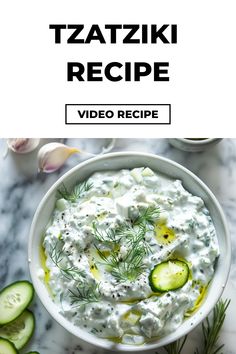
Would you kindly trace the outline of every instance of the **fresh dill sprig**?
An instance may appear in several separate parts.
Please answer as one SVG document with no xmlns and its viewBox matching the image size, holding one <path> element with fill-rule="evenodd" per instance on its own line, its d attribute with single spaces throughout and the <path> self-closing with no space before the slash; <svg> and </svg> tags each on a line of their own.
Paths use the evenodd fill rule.
<svg viewBox="0 0 236 354">
<path fill-rule="evenodd" d="M 115 278 L 121 282 L 126 281 L 126 280 L 133 281 L 139 277 L 144 271 L 146 267 L 143 262 L 143 260 L 145 253 L 144 249 L 140 247 L 138 247 L 134 249 L 130 249 L 130 250 L 123 260 L 117 264 L 117 266 L 112 268 L 111 273 Z"/>
<path fill-rule="evenodd" d="M 226 316 L 226 312 L 231 301 L 227 299 L 224 301 L 220 299 L 213 309 L 213 315 L 208 316 L 203 322 L 202 325 L 203 342 L 203 346 L 202 350 L 196 349 L 193 354 L 219 354 L 224 346 L 224 344 L 218 346 L 219 334 L 224 322 Z M 182 339 L 180 339 L 164 347 L 165 351 L 169 354 L 181 354 L 187 338 L 187 335 Z M 160 354 L 157 351 L 156 354 Z"/>
<path fill-rule="evenodd" d="M 137 247 L 142 249 L 145 256 L 152 252 L 151 246 L 149 244 L 146 240 L 145 235 L 146 237 L 146 224 L 140 224 L 137 231 L 133 229 L 133 232 L 130 232 L 130 234 L 126 236 L 126 241 L 128 245 L 131 250 L 135 250 Z"/>
<path fill-rule="evenodd" d="M 62 261 L 65 256 L 64 254 L 63 256 L 63 249 L 61 249 L 57 241 L 54 246 L 52 246 L 49 252 L 49 256 L 52 261 L 55 265 L 60 271 L 61 275 L 70 280 L 71 279 L 78 281 L 86 277 L 86 275 L 85 271 L 81 270 L 74 266 L 66 266 L 68 267 L 63 266 Z M 66 255 L 66 257 L 68 261 L 68 257 Z"/>
<path fill-rule="evenodd" d="M 119 245 L 122 238 L 125 238 L 126 242 L 128 246 L 133 247 L 137 244 L 143 243 L 143 245 L 142 245 L 145 249 L 146 253 L 147 253 L 151 251 L 150 247 L 145 240 L 146 227 L 144 224 L 140 224 L 138 230 L 135 230 L 130 224 L 126 223 L 125 224 L 115 228 L 116 229 L 109 229 L 101 231 L 100 229 L 99 231 L 95 222 L 94 221 L 92 225 L 93 229 L 93 235 L 96 240 L 101 243 L 113 243 L 113 249 L 115 245 Z"/>
<path fill-rule="evenodd" d="M 143 263 L 143 260 L 148 251 L 148 247 L 145 246 L 144 239 L 145 234 L 134 234 L 127 241 L 128 248 L 127 252 L 123 257 L 119 252 L 119 247 L 117 248 L 118 243 L 113 243 L 111 248 L 107 255 L 99 249 L 99 248 L 96 244 L 95 247 L 100 257 L 106 266 L 110 267 L 112 275 L 118 280 L 122 282 L 128 280 L 132 281 L 142 274 L 146 267 Z"/>
<path fill-rule="evenodd" d="M 144 210 L 141 210 L 139 214 L 133 221 L 133 225 L 148 224 L 149 224 L 153 225 L 159 217 L 160 215 L 160 208 L 155 206 L 151 206 Z"/>
<path fill-rule="evenodd" d="M 59 190 L 58 188 L 58 193 L 60 197 L 65 199 L 71 202 L 76 202 L 84 193 L 89 191 L 93 186 L 94 185 L 90 182 L 86 181 L 83 182 L 78 184 L 74 187 L 72 191 L 69 191 L 65 185 L 63 183 L 62 186 Z"/>
<path fill-rule="evenodd" d="M 92 225 L 93 229 L 93 234 L 96 240 L 100 242 L 107 243 L 111 242 L 115 243 L 119 243 L 120 238 L 117 238 L 117 234 L 116 230 L 110 229 L 109 229 L 102 231 L 98 230 L 97 226 L 95 222 L 94 221 Z"/>
<path fill-rule="evenodd" d="M 159 208 L 149 207 L 139 215 L 139 217 L 132 221 L 127 221 L 122 225 L 119 226 L 114 229 L 103 230 L 103 231 L 98 230 L 96 223 L 93 223 L 93 234 L 95 239 L 100 243 L 107 243 L 110 249 L 108 255 L 100 250 L 99 245 L 94 245 L 98 253 L 105 265 L 109 267 L 112 275 L 119 281 L 127 281 L 125 280 L 133 281 L 145 271 L 146 267 L 143 261 L 145 256 L 152 252 L 150 245 L 146 240 L 147 225 L 154 222 L 158 217 L 160 212 Z M 125 255 L 119 254 L 120 246 L 120 241 L 124 238 L 127 247 L 127 251 Z"/>
<path fill-rule="evenodd" d="M 222 327 L 226 316 L 226 312 L 228 307 L 230 303 L 230 300 L 225 300 L 224 302 L 221 298 L 220 300 L 216 305 L 214 308 L 212 318 L 207 317 L 205 321 L 202 324 L 202 330 L 204 342 L 202 351 L 201 351 L 197 348 L 194 353 L 195 354 L 214 354 L 219 353 L 224 346 L 224 344 L 218 346 L 219 334 Z"/>
<path fill-rule="evenodd" d="M 90 303 L 99 302 L 101 298 L 101 293 L 99 288 L 99 284 L 95 283 L 89 285 L 81 283 L 76 287 L 76 291 L 69 289 L 70 296 L 71 302 L 71 306 L 82 306 L 86 305 Z"/>
<path fill-rule="evenodd" d="M 120 257 L 118 252 L 114 250 L 111 250 L 107 253 L 110 253 L 107 255 L 100 250 L 98 246 L 95 245 L 96 251 L 97 249 L 98 254 L 102 260 L 103 260 L 105 265 L 110 267 L 113 268 L 118 266 L 120 262 Z"/>
</svg>

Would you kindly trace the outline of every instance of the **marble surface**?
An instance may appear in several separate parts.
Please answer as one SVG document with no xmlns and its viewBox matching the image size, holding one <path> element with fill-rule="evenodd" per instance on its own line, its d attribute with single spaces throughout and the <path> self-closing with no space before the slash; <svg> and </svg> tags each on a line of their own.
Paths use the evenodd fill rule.
<svg viewBox="0 0 236 354">
<path fill-rule="evenodd" d="M 36 152 L 22 156 L 11 153 L 3 160 L 2 156 L 6 147 L 4 140 L 0 140 L 0 279 L 0 288 L 14 281 L 22 279 L 30 279 L 27 262 L 27 246 L 29 230 L 33 215 L 41 198 L 53 183 L 65 172 L 76 164 L 89 156 L 84 154 L 80 156 L 72 156 L 64 167 L 58 172 L 48 175 L 37 173 Z M 231 354 L 236 353 L 235 345 L 236 327 L 236 139 L 224 139 L 217 145 L 208 151 L 199 153 L 188 153 L 180 151 L 169 145 L 167 139 L 117 139 L 113 151 L 133 150 L 153 153 L 170 158 L 187 167 L 201 178 L 210 188 L 214 193 L 223 207 L 226 214 L 232 239 L 232 265 L 229 279 L 223 297 L 232 299 L 221 334 L 221 342 L 226 344 L 223 350 L 223 354 Z M 33 338 L 24 352 L 28 350 L 36 350 L 43 354 L 71 354 L 84 353 L 93 354 L 102 352 L 81 343 L 57 324 L 45 310 L 37 297 L 31 307 L 36 315 L 36 330 Z M 98 153 L 102 151 L 102 146 L 109 143 L 109 139 L 65 139 L 70 146 L 77 146 L 92 153 Z M 200 342 L 200 328 L 196 328 L 189 336 L 183 354 L 193 354 L 196 344 Z"/>
</svg>

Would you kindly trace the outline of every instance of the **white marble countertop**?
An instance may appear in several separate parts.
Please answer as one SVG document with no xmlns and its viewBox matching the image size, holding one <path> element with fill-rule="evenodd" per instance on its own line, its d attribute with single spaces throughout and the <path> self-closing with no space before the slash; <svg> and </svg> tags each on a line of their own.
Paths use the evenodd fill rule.
<svg viewBox="0 0 236 354">
<path fill-rule="evenodd" d="M 30 279 L 27 261 L 27 246 L 29 230 L 33 215 L 41 198 L 53 183 L 66 171 L 83 159 L 77 156 L 72 156 L 64 167 L 57 173 L 47 175 L 37 174 L 36 161 L 36 156 L 34 152 L 27 155 L 17 155 L 10 153 L 5 160 L 1 157 L 5 149 L 5 141 L 0 139 L 0 255 L 0 288 L 14 281 L 22 279 Z M 223 295 L 224 298 L 230 298 L 231 302 L 221 334 L 221 341 L 225 346 L 222 352 L 226 354 L 236 353 L 235 345 L 236 327 L 236 139 L 224 139 L 217 145 L 208 151 L 199 153 L 186 153 L 178 150 L 169 145 L 167 139 L 118 139 L 113 151 L 134 150 L 153 153 L 170 158 L 183 165 L 192 171 L 202 179 L 214 193 L 223 207 L 227 218 L 232 239 L 232 264 L 230 277 Z M 36 328 L 35 335 L 26 349 L 38 351 L 42 354 L 69 354 L 86 353 L 90 354 L 101 353 L 95 348 L 86 346 L 77 339 L 68 333 L 48 315 L 36 296 L 32 307 L 36 315 Z M 72 146 L 77 146 L 94 153 L 99 152 L 104 143 L 103 139 L 68 139 L 67 143 Z M 200 327 L 190 333 L 183 354 L 192 354 L 196 346 L 200 341 Z"/>
</svg>

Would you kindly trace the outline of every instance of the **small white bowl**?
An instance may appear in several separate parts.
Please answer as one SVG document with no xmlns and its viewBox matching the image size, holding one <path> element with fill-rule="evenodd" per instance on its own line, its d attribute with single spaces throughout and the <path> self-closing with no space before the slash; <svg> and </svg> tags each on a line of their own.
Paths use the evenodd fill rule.
<svg viewBox="0 0 236 354">
<path fill-rule="evenodd" d="M 121 153 L 112 153 L 85 161 L 72 169 L 60 178 L 50 189 L 46 194 L 39 205 L 36 212 L 31 226 L 28 253 L 28 258 L 30 271 L 34 287 L 41 301 L 47 310 L 56 321 L 68 331 L 76 336 L 81 340 L 91 344 L 97 347 L 101 347 L 110 351 L 123 351 L 135 353 L 139 351 L 147 351 L 152 350 L 172 342 L 185 335 L 195 327 L 207 316 L 221 296 L 227 280 L 230 267 L 231 255 L 230 237 L 223 212 L 218 202 L 213 194 L 203 182 L 190 171 L 178 164 L 165 158 L 149 154 L 133 152 L 123 152 Z M 56 198 L 56 192 L 63 182 L 69 188 L 75 185 L 76 182 L 85 180 L 93 173 L 97 171 L 108 170 L 117 170 L 125 168 L 130 169 L 142 166 L 147 166 L 156 171 L 171 177 L 182 180 L 185 188 L 193 194 L 202 198 L 210 212 L 216 230 L 219 243 L 220 254 L 215 273 L 204 301 L 199 310 L 191 317 L 185 320 L 181 326 L 175 331 L 163 337 L 140 346 L 117 344 L 105 339 L 100 339 L 77 327 L 59 313 L 58 308 L 51 298 L 45 285 L 38 277 L 38 271 L 41 267 L 40 252 L 39 252 L 45 228 L 54 209 Z"/>
<path fill-rule="evenodd" d="M 168 139 L 170 144 L 179 149 L 184 151 L 193 152 L 198 152 L 206 150 L 210 148 L 221 141 L 223 139 L 221 138 L 213 138 L 197 139 L 177 138 L 171 138 L 169 139 Z"/>
</svg>

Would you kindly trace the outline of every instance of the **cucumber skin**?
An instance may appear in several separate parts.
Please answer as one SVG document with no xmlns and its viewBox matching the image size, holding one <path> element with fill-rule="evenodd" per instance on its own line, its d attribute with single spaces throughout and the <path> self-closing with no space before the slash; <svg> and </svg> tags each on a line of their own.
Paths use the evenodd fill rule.
<svg viewBox="0 0 236 354">
<path fill-rule="evenodd" d="M 176 261 L 180 261 L 179 259 L 172 259 L 165 261 L 158 264 L 154 266 L 154 267 L 149 275 L 149 285 L 151 288 L 153 292 L 158 293 L 156 292 L 163 293 L 170 291 L 174 291 L 177 290 L 181 288 L 185 285 L 188 280 L 190 272 L 189 268 L 186 262 L 184 262 L 181 260 L 181 262 L 186 264 L 187 266 L 188 272 L 187 274 L 185 283 L 182 285 L 173 289 L 162 290 L 162 289 L 155 287 L 155 286 L 152 280 L 152 275 L 155 270 L 156 266 L 160 265 L 164 263 L 168 263 L 170 261 L 174 262 Z"/>
<path fill-rule="evenodd" d="M 30 333 L 27 337 L 27 341 L 20 347 L 16 349 L 21 350 L 30 340 L 31 339 L 35 329 L 35 317 L 33 312 L 27 309 L 24 311 L 27 312 L 32 315 L 33 323 L 32 329 Z"/>
<path fill-rule="evenodd" d="M 27 280 L 20 280 L 22 281 L 17 281 L 10 284 L 3 288 L 0 292 L 0 298 L 2 294 L 2 293 L 8 289 L 15 286 L 17 284 L 27 283 L 28 286 L 29 284 L 32 291 L 31 295 L 28 302 L 25 307 L 20 314 L 18 314 L 15 318 L 10 320 L 11 321 L 5 322 L 6 321 L 1 321 L 1 318 L 0 321 L 0 326 L 2 326 L 12 322 L 18 318 L 25 310 L 29 305 L 33 299 L 35 291 L 34 292 L 34 288 L 32 284 L 32 283 Z"/>
<path fill-rule="evenodd" d="M 152 269 L 152 270 L 149 276 L 149 285 L 154 293 L 158 292 L 159 293 L 163 293 L 167 291 L 165 290 L 161 290 L 155 287 L 152 280 L 152 276 L 156 266 Z"/>
<path fill-rule="evenodd" d="M 13 343 L 8 340 L 8 339 L 0 337 L 0 342 L 2 341 L 6 343 L 9 343 L 7 344 L 11 347 L 12 351 L 12 354 L 19 354 L 18 350 L 16 348 Z"/>
<path fill-rule="evenodd" d="M 16 346 L 12 340 L 12 342 L 10 341 L 14 346 L 17 350 L 21 350 L 30 340 L 34 332 L 35 328 L 35 317 L 32 311 L 31 311 L 27 309 L 25 310 L 24 311 L 24 312 L 29 313 L 32 317 L 33 321 L 33 325 L 31 331 L 30 330 L 28 337 L 27 335 L 27 339 L 21 346 L 17 347 Z M 8 340 L 9 342 L 9 339 L 8 339 L 4 337 L 1 338 Z M 15 322 L 18 318 L 14 320 Z M 12 321 L 9 324 L 10 324 L 14 321 Z M 23 313 L 19 316 L 20 317 Z M 7 326 L 8 324 L 4 325 Z"/>
<path fill-rule="evenodd" d="M 41 353 L 34 351 L 32 351 L 27 353 L 25 354 L 39 354 Z"/>
</svg>

